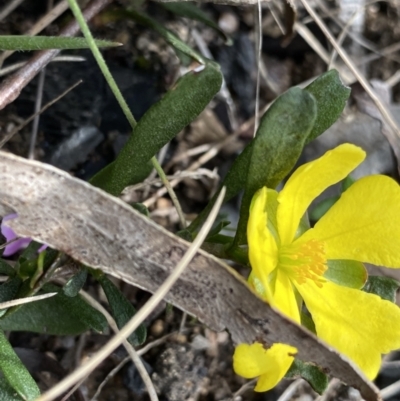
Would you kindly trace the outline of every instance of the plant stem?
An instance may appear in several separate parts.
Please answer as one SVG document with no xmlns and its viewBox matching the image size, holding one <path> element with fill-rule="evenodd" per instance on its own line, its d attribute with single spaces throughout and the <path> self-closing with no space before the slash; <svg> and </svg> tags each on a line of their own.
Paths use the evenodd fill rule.
<svg viewBox="0 0 400 401">
<path fill-rule="evenodd" d="M 90 30 L 84 18 L 76 0 L 68 0 L 69 6 L 77 21 L 99 66 L 105 78 L 125 115 L 133 130 L 137 124 L 137 123 L 126 102 L 113 77 L 109 70 L 105 61 L 95 42 Z M 180 205 L 175 193 L 166 176 L 165 173 L 155 157 L 153 155 L 151 161 L 161 180 L 166 188 L 177 211 L 182 229 L 186 228 L 186 222 Z"/>
<path fill-rule="evenodd" d="M 72 12 L 78 23 L 83 34 L 87 41 L 88 45 L 102 72 L 104 76 L 119 104 L 133 130 L 137 123 L 126 102 L 113 77 L 99 49 L 96 44 L 86 21 L 84 17 L 76 0 L 68 0 L 69 5 Z"/>
</svg>

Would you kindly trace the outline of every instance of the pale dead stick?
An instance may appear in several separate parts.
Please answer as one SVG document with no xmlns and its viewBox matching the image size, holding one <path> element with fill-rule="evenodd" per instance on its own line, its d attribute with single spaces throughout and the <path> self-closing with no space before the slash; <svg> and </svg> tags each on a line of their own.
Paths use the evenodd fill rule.
<svg viewBox="0 0 400 401">
<path fill-rule="evenodd" d="M 385 120 L 394 132 L 398 140 L 400 140 L 400 131 L 391 113 L 381 101 L 379 97 L 377 96 L 368 82 L 355 65 L 341 46 L 339 46 L 337 42 L 323 21 L 310 5 L 307 0 L 301 0 L 302 4 L 327 38 L 338 54 L 354 75 L 375 104 Z"/>
<path fill-rule="evenodd" d="M 193 258 L 205 239 L 217 215 L 222 203 L 225 193 L 225 187 L 223 187 L 209 216 L 199 233 L 180 261 L 165 281 L 146 303 L 128 323 L 124 327 L 119 334 L 115 335 L 108 343 L 87 362 L 65 378 L 55 386 L 44 394 L 36 399 L 36 401 L 51 401 L 69 389 L 69 388 L 89 374 L 129 336 L 157 306 L 161 300 L 165 297 L 175 283 L 179 278 L 189 263 Z"/>
</svg>

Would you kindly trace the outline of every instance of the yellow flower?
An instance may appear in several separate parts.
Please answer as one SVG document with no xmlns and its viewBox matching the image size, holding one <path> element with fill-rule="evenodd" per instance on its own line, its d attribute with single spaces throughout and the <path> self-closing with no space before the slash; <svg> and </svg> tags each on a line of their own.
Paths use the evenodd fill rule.
<svg viewBox="0 0 400 401">
<path fill-rule="evenodd" d="M 251 280 L 259 293 L 275 308 L 299 324 L 301 303 L 304 302 L 314 321 L 317 335 L 356 363 L 371 381 L 375 378 L 379 370 L 382 355 L 400 347 L 400 309 L 395 304 L 358 289 L 336 284 L 324 276 L 330 260 L 351 260 L 400 269 L 400 186 L 389 177 L 378 175 L 365 177 L 354 183 L 325 215 L 310 229 L 301 234 L 297 232 L 302 217 L 313 200 L 328 187 L 342 180 L 364 160 L 365 152 L 352 144 L 344 144 L 328 152 L 320 158 L 298 168 L 290 178 L 280 193 L 264 187 L 254 195 L 250 211 L 248 230 L 249 257 L 252 269 Z M 274 387 L 289 369 L 296 349 L 284 344 L 275 344 L 267 350 L 259 342 L 251 345 L 241 344 L 235 348 L 234 367 L 237 374 L 247 378 L 259 377 L 255 391 L 265 391 Z"/>
</svg>

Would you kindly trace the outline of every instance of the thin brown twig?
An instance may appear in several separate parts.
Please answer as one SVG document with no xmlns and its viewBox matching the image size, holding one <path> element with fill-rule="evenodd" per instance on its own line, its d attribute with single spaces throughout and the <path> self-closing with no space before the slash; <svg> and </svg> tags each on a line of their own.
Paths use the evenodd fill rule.
<svg viewBox="0 0 400 401">
<path fill-rule="evenodd" d="M 45 66 L 61 51 L 58 49 L 53 49 L 39 52 L 35 54 L 29 62 L 16 73 L 1 83 L 0 88 L 0 110 L 16 99 L 19 95 L 21 91 L 38 73 Z M 110 4 L 112 0 L 92 0 L 88 5 L 83 12 L 83 14 L 86 20 L 90 20 L 109 4 Z M 80 30 L 78 23 L 73 19 L 60 33 L 59 37 L 68 37 L 76 35 Z"/>
<path fill-rule="evenodd" d="M 101 392 L 104 387 L 123 367 L 127 363 L 131 360 L 130 356 L 127 356 L 116 366 L 110 371 L 101 383 L 93 396 L 89 401 L 96 401 Z M 137 355 L 141 356 L 148 352 L 151 349 L 166 342 L 169 338 L 178 333 L 174 332 L 166 335 L 161 338 L 156 340 L 149 343 L 144 347 L 137 351 Z"/>
<path fill-rule="evenodd" d="M 135 365 L 148 391 L 149 396 L 151 401 L 158 401 L 158 396 L 155 389 L 150 377 L 140 357 L 134 347 L 125 339 L 122 343 L 129 355 L 129 357 Z M 103 314 L 113 331 L 118 335 L 120 331 L 114 319 L 108 311 L 95 299 L 91 295 L 84 291 L 80 291 L 81 294 L 89 304 Z M 85 381 L 85 378 L 81 379 Z"/>
<path fill-rule="evenodd" d="M 53 9 L 48 12 L 41 18 L 28 30 L 23 34 L 26 35 L 33 36 L 39 33 L 56 19 L 68 9 L 68 4 L 67 0 L 63 0 L 56 5 Z M 0 56 L 0 67 L 4 62 L 5 60 L 16 51 L 4 51 Z"/>
<path fill-rule="evenodd" d="M 21 4 L 24 0 L 13 0 L 5 6 L 0 10 L 0 21 L 7 17 L 11 12 Z"/>
<path fill-rule="evenodd" d="M 84 57 L 80 56 L 64 55 L 65 56 L 60 56 L 56 57 L 51 61 L 53 62 L 80 62 L 88 60 Z M 7 75 L 19 69 L 24 66 L 27 62 L 23 61 L 24 62 L 20 62 L 9 65 L 0 69 L 0 77 Z"/>
<path fill-rule="evenodd" d="M 0 150 L 4 145 L 4 144 L 10 140 L 14 135 L 22 129 L 34 119 L 36 115 L 43 113 L 45 111 L 55 103 L 66 95 L 71 91 L 77 86 L 83 82 L 84 81 L 80 80 L 74 84 L 70 87 L 68 88 L 61 94 L 49 102 L 42 108 L 36 113 L 32 115 L 21 124 L 9 133 L 4 136 L 4 138 L 0 139 Z"/>
</svg>

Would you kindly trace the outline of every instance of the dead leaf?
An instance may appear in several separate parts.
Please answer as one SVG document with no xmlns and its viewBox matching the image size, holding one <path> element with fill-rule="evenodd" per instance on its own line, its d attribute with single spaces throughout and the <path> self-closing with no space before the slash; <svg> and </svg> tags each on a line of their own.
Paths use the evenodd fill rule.
<svg viewBox="0 0 400 401">
<path fill-rule="evenodd" d="M 0 213 L 7 214 L 13 211 L 19 214 L 19 219 L 10 220 L 9 224 L 19 235 L 31 237 L 65 253 L 84 264 L 100 269 L 131 284 L 153 292 L 160 286 L 189 247 L 188 243 L 168 232 L 118 199 L 49 165 L 25 159 L 0 151 Z M 371 401 L 379 399 L 378 391 L 352 363 L 303 328 L 293 323 L 274 310 L 251 291 L 242 277 L 223 262 L 203 251 L 199 251 L 167 297 L 167 301 L 195 316 L 215 331 L 228 330 L 236 343 L 260 341 L 270 344 L 277 342 L 290 344 L 298 348 L 298 355 L 302 360 L 313 362 L 320 366 L 329 374 L 360 390 L 364 400 Z"/>
</svg>

